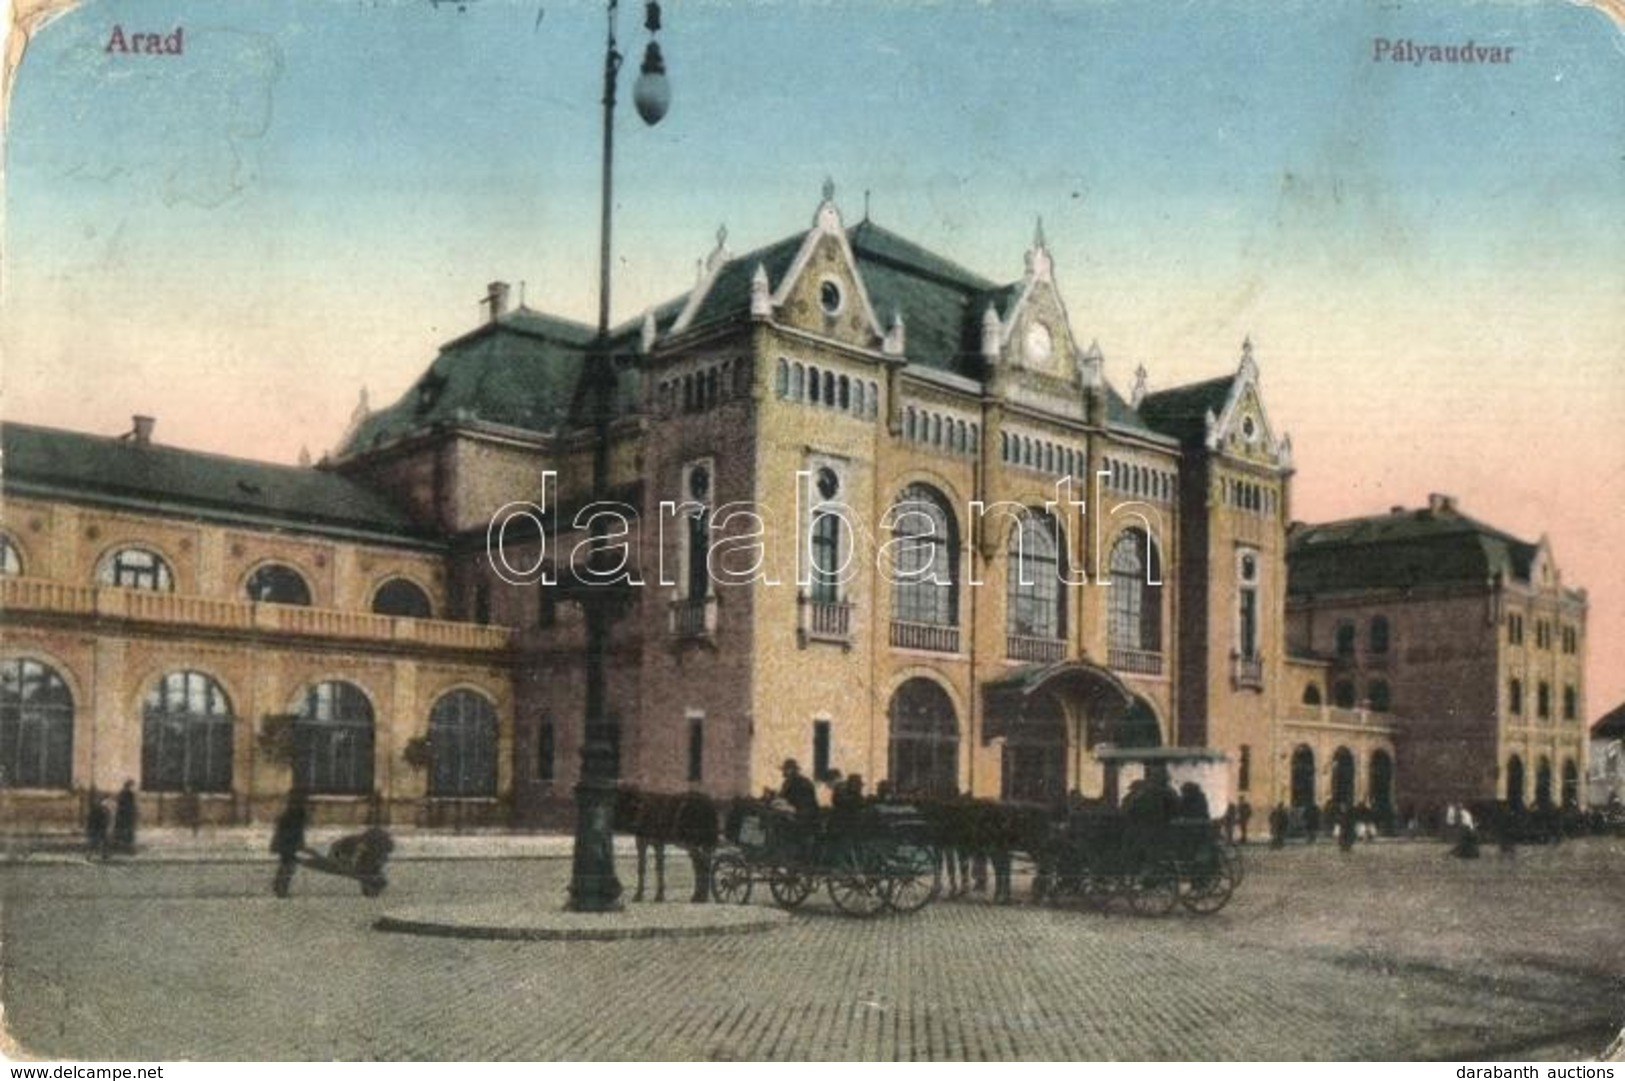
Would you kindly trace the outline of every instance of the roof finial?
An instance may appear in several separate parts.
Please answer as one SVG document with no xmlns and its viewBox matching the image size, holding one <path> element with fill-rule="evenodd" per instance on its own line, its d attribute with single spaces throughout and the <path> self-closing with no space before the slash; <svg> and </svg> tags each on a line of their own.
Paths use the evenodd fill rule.
<svg viewBox="0 0 1625 1081">
<path fill-rule="evenodd" d="M 870 218 L 870 189 L 864 189 L 864 210 L 863 219 L 866 223 Z"/>
<path fill-rule="evenodd" d="M 832 177 L 826 176 L 822 189 L 822 197 L 824 202 L 831 202 L 834 198 L 836 188 Z"/>
<path fill-rule="evenodd" d="M 1034 238 L 1034 248 L 1042 248 L 1047 247 L 1043 226 L 1041 214 L 1036 219 L 1036 224 Z"/>
<path fill-rule="evenodd" d="M 1144 365 L 1140 363 L 1135 370 L 1135 380 L 1131 397 L 1131 406 L 1137 409 L 1145 398 L 1148 388 L 1148 372 Z"/>
<path fill-rule="evenodd" d="M 717 243 L 718 250 L 725 248 L 728 235 L 728 230 L 725 223 L 719 225 L 716 235 Z"/>
</svg>

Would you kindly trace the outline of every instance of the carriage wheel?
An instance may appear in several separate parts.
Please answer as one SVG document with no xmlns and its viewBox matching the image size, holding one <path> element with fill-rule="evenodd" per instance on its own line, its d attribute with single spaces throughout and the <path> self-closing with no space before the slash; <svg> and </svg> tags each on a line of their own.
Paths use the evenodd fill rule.
<svg viewBox="0 0 1625 1081">
<path fill-rule="evenodd" d="M 750 898 L 753 882 L 749 867 L 738 856 L 723 854 L 713 860 L 711 874 L 711 885 L 712 895 L 718 903 L 746 905 Z"/>
<path fill-rule="evenodd" d="M 792 910 L 800 906 L 815 889 L 816 880 L 798 872 L 794 868 L 784 867 L 774 871 L 769 880 L 769 890 L 776 904 L 787 910 Z"/>
<path fill-rule="evenodd" d="M 1129 896 L 1130 906 L 1137 914 L 1153 916 L 1168 915 L 1180 902 L 1180 881 L 1178 871 L 1169 861 L 1159 860 L 1150 864 L 1133 877 Z"/>
<path fill-rule="evenodd" d="M 936 849 L 927 845 L 904 845 L 894 852 L 888 864 L 889 875 L 883 880 L 885 904 L 892 910 L 901 913 L 916 912 L 937 898 L 941 892 L 940 865 Z"/>
<path fill-rule="evenodd" d="M 833 873 L 826 881 L 827 891 L 833 903 L 845 913 L 862 917 L 874 916 L 886 907 L 886 878 L 859 872 L 843 873 Z"/>
<path fill-rule="evenodd" d="M 1216 913 L 1228 903 L 1237 884 L 1233 871 L 1233 864 L 1216 851 L 1209 857 L 1199 857 L 1198 864 L 1187 869 L 1188 875 L 1181 883 L 1180 900 L 1188 910 L 1203 915 Z"/>
<path fill-rule="evenodd" d="M 1241 886 L 1244 876 L 1244 863 L 1242 849 L 1235 845 L 1227 844 L 1220 847 L 1220 854 L 1231 882 L 1232 888 Z"/>
</svg>

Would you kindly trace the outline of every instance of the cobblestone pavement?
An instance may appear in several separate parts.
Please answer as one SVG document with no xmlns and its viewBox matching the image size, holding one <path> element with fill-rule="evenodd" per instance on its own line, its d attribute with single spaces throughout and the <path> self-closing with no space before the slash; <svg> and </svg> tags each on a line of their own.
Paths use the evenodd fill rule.
<svg viewBox="0 0 1625 1081">
<path fill-rule="evenodd" d="M 86 1059 L 1099 1059 L 1581 1058 L 1597 1055 L 1625 1020 L 1625 840 L 1595 839 L 1464 863 L 1433 844 L 1379 843 L 1342 855 L 1329 846 L 1248 852 L 1248 876 L 1233 903 L 1217 916 L 1155 919 L 972 900 L 939 903 L 914 916 L 856 922 L 816 899 L 784 929 L 749 936 L 654 941 L 503 943 L 375 933 L 369 923 L 394 905 L 507 896 L 561 904 L 568 861 L 397 862 L 385 897 L 365 900 L 350 882 L 302 872 L 289 902 L 269 896 L 270 864 L 0 866 L 0 997 L 11 1036 L 29 1055 Z"/>
</svg>

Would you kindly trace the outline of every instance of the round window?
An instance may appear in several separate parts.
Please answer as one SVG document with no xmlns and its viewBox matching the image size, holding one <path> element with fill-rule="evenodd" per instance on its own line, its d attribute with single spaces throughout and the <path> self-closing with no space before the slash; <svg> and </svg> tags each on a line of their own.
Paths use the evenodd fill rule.
<svg viewBox="0 0 1625 1081">
<path fill-rule="evenodd" d="M 710 486 L 710 478 L 708 468 L 701 466 L 693 469 L 690 474 L 689 481 L 689 489 L 691 497 L 695 499 L 704 499 L 708 495 Z"/>
<path fill-rule="evenodd" d="M 828 467 L 821 467 L 817 475 L 817 490 L 823 499 L 832 499 L 839 492 L 839 479 L 836 473 Z"/>
<path fill-rule="evenodd" d="M 824 280 L 820 286 L 820 304 L 825 313 L 829 315 L 838 314 L 841 309 L 844 299 L 842 291 L 838 283 L 833 280 Z"/>
</svg>

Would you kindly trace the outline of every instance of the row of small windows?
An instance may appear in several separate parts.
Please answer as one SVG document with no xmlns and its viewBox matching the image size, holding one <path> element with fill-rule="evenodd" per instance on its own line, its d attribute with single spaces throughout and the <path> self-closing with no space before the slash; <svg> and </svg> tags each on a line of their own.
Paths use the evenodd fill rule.
<svg viewBox="0 0 1625 1081">
<path fill-rule="evenodd" d="M 1259 514 L 1273 515 L 1277 512 L 1278 498 L 1275 489 L 1254 483 L 1221 478 L 1221 500 L 1224 505 Z"/>
<path fill-rule="evenodd" d="M 1373 711 L 1386 712 L 1392 709 L 1392 691 L 1386 680 L 1374 679 L 1366 685 L 1365 707 Z M 1360 704 L 1358 692 L 1355 682 L 1349 679 L 1341 679 L 1333 684 L 1331 692 L 1332 706 L 1342 709 L 1354 709 Z M 1303 704 L 1317 707 L 1323 704 L 1322 692 L 1318 684 L 1311 682 L 1305 688 L 1302 698 Z"/>
<path fill-rule="evenodd" d="M 778 398 L 836 409 L 864 419 L 873 419 L 878 415 L 879 399 L 878 385 L 874 382 L 780 358 L 777 364 L 775 390 Z"/>
<path fill-rule="evenodd" d="M 978 424 L 908 406 L 904 409 L 903 430 L 905 440 L 932 446 L 958 454 L 974 455 L 979 452 L 980 436 Z"/>
<path fill-rule="evenodd" d="M 1107 457 L 1103 463 L 1105 472 L 1109 473 L 1106 482 L 1108 490 L 1118 494 L 1167 502 L 1172 501 L 1176 493 L 1176 479 L 1174 473 Z"/>
<path fill-rule="evenodd" d="M 1536 686 L 1535 712 L 1538 719 L 1550 719 L 1552 715 L 1552 687 L 1547 681 L 1539 681 Z M 1511 715 L 1522 716 L 1525 708 L 1525 689 L 1522 679 L 1512 677 L 1508 686 L 1508 708 Z M 1562 716 L 1564 720 L 1576 720 L 1578 716 L 1578 690 L 1573 684 L 1567 684 L 1563 687 L 1562 700 Z"/>
<path fill-rule="evenodd" d="M 1508 643 L 1514 645 L 1522 645 L 1524 641 L 1524 619 L 1520 613 L 1509 613 L 1507 617 Z M 1559 627 L 1561 648 L 1562 653 L 1572 655 L 1578 653 L 1578 628 L 1566 624 Z M 1535 647 L 1542 650 L 1551 650 L 1554 640 L 1552 624 L 1544 620 L 1537 620 L 1535 626 Z"/>
<path fill-rule="evenodd" d="M 148 692 L 142 706 L 142 790 L 160 792 L 224 793 L 232 791 L 233 745 L 238 719 L 222 686 L 206 673 L 187 670 L 165 674 Z M 71 786 L 74 704 L 69 688 L 54 668 L 31 659 L 0 660 L 0 774 L 6 787 L 64 789 Z M 365 795 L 373 791 L 374 710 L 364 691 L 345 681 L 326 681 L 309 686 L 294 705 L 290 747 L 293 783 L 312 794 Z M 498 728 L 496 709 L 486 697 L 469 690 L 453 690 L 437 700 L 430 713 L 428 731 L 430 796 L 488 797 L 496 795 Z"/>
<path fill-rule="evenodd" d="M 657 404 L 663 413 L 696 413 L 711 410 L 726 401 L 749 394 L 750 369 L 744 363 L 726 360 L 680 376 L 674 376 L 659 383 Z"/>
<path fill-rule="evenodd" d="M 1390 650 L 1391 634 L 1389 621 L 1386 616 L 1376 615 L 1370 621 L 1367 628 L 1367 649 L 1369 653 L 1378 655 L 1385 654 Z M 1349 657 L 1354 655 L 1356 649 L 1357 629 L 1353 622 L 1343 621 L 1338 624 L 1335 633 L 1335 646 L 1337 657 Z"/>
<path fill-rule="evenodd" d="M 111 553 L 98 567 L 96 579 L 100 585 L 156 592 L 173 592 L 174 576 L 167 562 L 155 552 L 141 547 L 126 547 Z M 284 564 L 268 563 L 257 568 L 245 582 L 244 593 L 249 601 L 304 606 L 312 605 L 312 593 L 306 580 L 297 570 Z M 432 618 L 432 606 L 427 592 L 406 578 L 395 577 L 385 581 L 374 592 L 370 610 L 376 614 L 417 619 Z M 23 567 L 14 545 L 0 534 L 0 567 L 5 575 L 22 575 Z"/>
<path fill-rule="evenodd" d="M 1001 432 L 1001 460 L 1008 464 L 1063 476 L 1081 477 L 1086 467 L 1086 459 L 1082 452 L 1042 439 L 1011 432 Z"/>
</svg>

